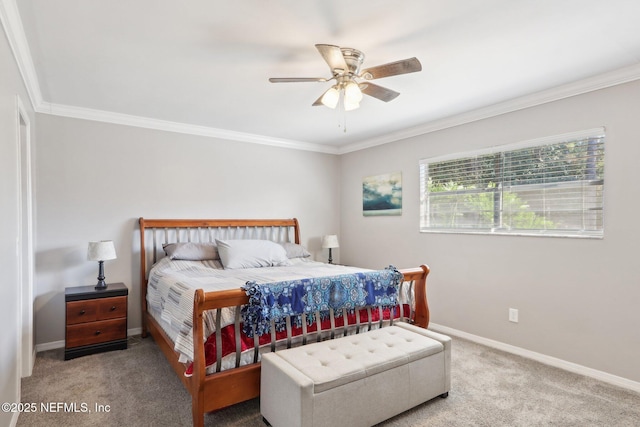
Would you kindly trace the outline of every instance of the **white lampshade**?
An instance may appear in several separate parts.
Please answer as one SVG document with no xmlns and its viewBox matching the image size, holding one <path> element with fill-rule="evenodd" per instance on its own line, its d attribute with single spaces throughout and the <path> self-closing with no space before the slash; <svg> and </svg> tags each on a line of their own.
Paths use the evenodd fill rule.
<svg viewBox="0 0 640 427">
<path fill-rule="evenodd" d="M 323 237 L 322 246 L 323 249 L 332 248 L 338 248 L 339 244 L 337 235 L 327 235 Z"/>
<path fill-rule="evenodd" d="M 345 85 L 344 92 L 345 104 L 349 103 L 350 104 L 358 104 L 363 99 L 363 95 L 361 90 L 358 84 L 352 81 Z"/>
<path fill-rule="evenodd" d="M 324 94 L 321 99 L 321 103 L 326 106 L 332 109 L 335 109 L 338 103 L 340 97 L 340 93 L 337 88 L 334 86 L 327 90 Z"/>
<path fill-rule="evenodd" d="M 87 259 L 91 261 L 103 261 L 107 260 L 116 259 L 116 254 L 114 245 L 113 241 L 105 240 L 106 241 L 89 242 L 88 246 Z"/>
<path fill-rule="evenodd" d="M 351 111 L 356 109 L 360 107 L 360 104 L 358 103 L 354 103 L 348 102 L 346 98 L 345 97 L 344 106 L 344 110 L 347 111 Z"/>
</svg>

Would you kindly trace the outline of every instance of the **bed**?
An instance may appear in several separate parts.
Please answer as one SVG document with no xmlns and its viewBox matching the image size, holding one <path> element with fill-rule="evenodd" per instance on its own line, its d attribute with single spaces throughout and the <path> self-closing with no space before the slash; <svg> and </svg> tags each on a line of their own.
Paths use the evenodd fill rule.
<svg viewBox="0 0 640 427">
<path fill-rule="evenodd" d="M 341 277 L 348 274 L 370 274 L 368 270 L 345 266 L 337 266 L 311 261 L 300 244 L 300 231 L 297 219 L 204 219 L 139 219 L 142 329 L 143 337 L 151 335 L 192 397 L 193 426 L 203 426 L 205 413 L 258 397 L 260 389 L 260 353 L 332 338 L 390 324 L 403 319 L 426 329 L 430 320 L 426 292 L 427 266 L 395 270 L 402 274 L 397 306 L 384 308 L 377 306 L 349 310 L 331 310 L 329 314 L 311 316 L 299 325 L 287 318 L 280 328 L 272 327 L 267 334 L 246 334 L 242 316 L 250 302 L 246 284 L 264 281 L 298 279 L 302 277 Z M 225 267 L 230 267 L 229 249 L 223 245 L 264 241 L 264 246 L 276 244 L 286 248 L 287 260 L 279 267 L 223 268 L 219 255 L 224 255 Z M 191 259 L 171 259 L 175 254 L 166 255 L 171 247 L 185 247 L 193 244 L 202 247 L 216 246 L 220 251 L 213 260 Z"/>
</svg>

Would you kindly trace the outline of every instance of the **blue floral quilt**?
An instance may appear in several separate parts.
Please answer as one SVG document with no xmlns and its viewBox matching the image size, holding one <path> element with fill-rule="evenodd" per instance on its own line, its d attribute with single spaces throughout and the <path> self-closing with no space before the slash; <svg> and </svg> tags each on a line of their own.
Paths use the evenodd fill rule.
<svg viewBox="0 0 640 427">
<path fill-rule="evenodd" d="M 243 332 L 251 337 L 255 334 L 261 335 L 270 331 L 271 320 L 274 320 L 277 330 L 283 330 L 285 316 L 292 316 L 294 324 L 301 325 L 301 314 L 310 315 L 317 311 L 326 314 L 332 309 L 337 312 L 370 306 L 392 307 L 398 305 L 398 291 L 404 277 L 393 265 L 386 269 L 348 274 L 259 284 L 251 281 L 247 282 L 243 288 L 249 297 L 249 303 L 242 308 L 243 324 Z"/>
</svg>

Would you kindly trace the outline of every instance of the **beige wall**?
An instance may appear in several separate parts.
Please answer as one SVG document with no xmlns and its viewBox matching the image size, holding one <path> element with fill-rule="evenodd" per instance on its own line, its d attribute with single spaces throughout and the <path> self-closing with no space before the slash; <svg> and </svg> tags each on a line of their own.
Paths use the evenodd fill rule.
<svg viewBox="0 0 640 427">
<path fill-rule="evenodd" d="M 18 260 L 16 252 L 16 242 L 20 234 L 17 228 L 19 196 L 18 189 L 18 158 L 16 96 L 20 98 L 32 127 L 34 123 L 34 113 L 4 32 L 0 30 L 0 269 L 2 273 L 0 309 L 0 402 L 20 402 L 20 369 L 19 355 L 22 323 L 19 321 L 22 290 L 18 282 Z M 0 415 L 0 425 L 10 425 L 15 414 L 2 411 Z"/>
<path fill-rule="evenodd" d="M 38 199 L 36 265 L 36 339 L 39 344 L 49 344 L 64 340 L 64 287 L 90 285 L 97 281 L 97 263 L 86 261 L 87 243 L 91 240 L 112 239 L 116 245 L 117 259 L 105 262 L 106 282 L 123 282 L 130 288 L 129 311 L 129 328 L 140 328 L 138 218 L 299 218 L 303 243 L 318 257 L 323 257 L 319 238 L 324 234 L 337 231 L 339 226 L 339 160 L 337 156 L 251 144 L 40 114 L 38 118 L 37 183 Z"/>
<path fill-rule="evenodd" d="M 393 263 L 402 268 L 426 262 L 432 268 L 428 291 L 433 323 L 567 361 L 634 381 L 639 381 L 640 327 L 640 271 L 636 268 L 640 230 L 637 214 L 640 210 L 640 193 L 636 185 L 640 178 L 637 161 L 640 157 L 640 81 L 610 88 L 341 156 L 342 206 L 340 238 L 343 262 L 377 268 Z M 419 232 L 419 192 L 418 163 L 420 159 L 592 128 L 606 126 L 605 193 L 605 237 L 601 240 L 535 237 L 428 234 Z M 401 217 L 362 217 L 362 177 L 402 170 L 403 184 L 403 212 Z M 508 308 L 519 308 L 519 323 L 508 323 Z"/>
</svg>

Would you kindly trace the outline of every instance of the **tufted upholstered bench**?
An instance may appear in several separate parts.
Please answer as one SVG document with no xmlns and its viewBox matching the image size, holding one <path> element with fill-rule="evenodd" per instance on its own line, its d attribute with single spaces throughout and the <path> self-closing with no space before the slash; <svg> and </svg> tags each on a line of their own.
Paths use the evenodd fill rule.
<svg viewBox="0 0 640 427">
<path fill-rule="evenodd" d="M 260 405 L 262 415 L 265 421 L 275 427 L 362 426 L 371 426 L 438 396 L 447 397 L 450 386 L 451 338 L 401 321 L 392 326 L 262 355 Z"/>
</svg>

